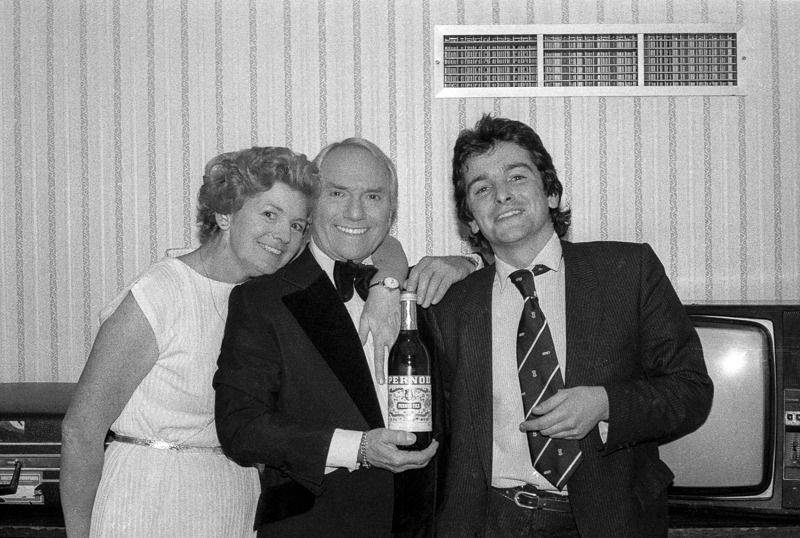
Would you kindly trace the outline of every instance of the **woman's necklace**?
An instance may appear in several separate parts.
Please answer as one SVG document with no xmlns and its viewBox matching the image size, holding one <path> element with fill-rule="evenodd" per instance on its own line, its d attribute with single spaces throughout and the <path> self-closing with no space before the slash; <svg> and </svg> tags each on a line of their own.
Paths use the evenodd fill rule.
<svg viewBox="0 0 800 538">
<path fill-rule="evenodd" d="M 220 319 L 224 322 L 226 321 L 226 317 L 222 315 L 217 305 L 216 299 L 213 286 L 212 287 L 211 281 L 216 279 L 211 278 L 204 261 L 204 249 L 201 247 L 199 251 L 199 255 L 204 275 L 208 282 L 208 286 L 214 308 L 218 315 Z"/>
</svg>

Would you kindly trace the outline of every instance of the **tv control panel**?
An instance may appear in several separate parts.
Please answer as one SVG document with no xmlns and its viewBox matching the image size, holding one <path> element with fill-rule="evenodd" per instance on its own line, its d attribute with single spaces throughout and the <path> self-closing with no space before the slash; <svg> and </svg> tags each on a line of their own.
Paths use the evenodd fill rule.
<svg viewBox="0 0 800 538">
<path fill-rule="evenodd" d="M 785 436 L 784 459 L 784 478 L 800 479 L 800 389 L 786 389 L 784 392 L 784 420 Z M 793 476 L 787 476 L 786 471 L 790 469 L 797 469 L 797 473 Z M 788 473 L 791 475 L 795 473 Z"/>
<path fill-rule="evenodd" d="M 784 423 L 787 428 L 793 426 L 800 429 L 800 409 L 793 410 L 787 408 L 784 419 Z M 791 392 L 789 389 L 787 392 Z M 787 405 L 789 402 L 787 399 Z"/>
</svg>

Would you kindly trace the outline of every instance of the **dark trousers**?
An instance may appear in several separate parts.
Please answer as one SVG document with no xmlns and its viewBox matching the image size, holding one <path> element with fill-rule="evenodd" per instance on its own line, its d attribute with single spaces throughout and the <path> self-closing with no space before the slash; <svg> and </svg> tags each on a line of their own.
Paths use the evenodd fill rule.
<svg viewBox="0 0 800 538">
<path fill-rule="evenodd" d="M 537 509 L 530 509 L 519 507 L 511 500 L 499 494 L 493 490 L 490 490 L 485 533 L 486 538 L 509 538 L 518 537 L 523 538 L 543 537 L 576 538 L 580 537 L 573 514 L 568 512 L 560 512 Z"/>
</svg>

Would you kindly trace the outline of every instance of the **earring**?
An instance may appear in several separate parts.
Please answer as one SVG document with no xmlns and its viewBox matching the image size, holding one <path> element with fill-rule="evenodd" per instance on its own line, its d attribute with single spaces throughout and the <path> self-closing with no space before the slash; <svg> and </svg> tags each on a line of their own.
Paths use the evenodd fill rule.
<svg viewBox="0 0 800 538">
<path fill-rule="evenodd" d="M 215 213 L 215 216 L 218 227 L 222 230 L 227 230 L 230 225 L 229 218 L 230 216 L 226 214 Z"/>
</svg>

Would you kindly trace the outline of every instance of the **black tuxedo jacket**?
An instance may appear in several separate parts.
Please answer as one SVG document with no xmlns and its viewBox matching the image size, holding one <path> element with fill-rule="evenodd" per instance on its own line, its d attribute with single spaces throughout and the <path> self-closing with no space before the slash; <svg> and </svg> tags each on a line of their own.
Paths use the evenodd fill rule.
<svg viewBox="0 0 800 538">
<path fill-rule="evenodd" d="M 265 536 L 389 536 L 394 522 L 396 535 L 430 535 L 433 526 L 434 466 L 395 475 L 383 469 L 338 470 L 326 475 L 324 471 L 330 442 L 336 428 L 364 431 L 385 426 L 359 336 L 337 291 L 307 248 L 298 258 L 274 274 L 256 278 L 234 288 L 229 299 L 229 311 L 214 386 L 216 393 L 216 422 L 220 442 L 226 454 L 239 462 L 265 464 L 256 525 Z"/>
<path fill-rule="evenodd" d="M 713 387 L 704 363 L 699 340 L 660 262 L 648 245 L 603 242 L 575 244 L 562 242 L 566 273 L 565 282 L 567 352 L 565 386 L 604 386 L 609 398 L 609 432 L 605 445 L 596 426 L 580 443 L 585 458 L 568 483 L 569 495 L 579 530 L 584 537 L 667 536 L 666 489 L 674 476 L 658 456 L 658 442 L 691 432 L 704 421 L 710 409 Z M 451 423 L 451 447 L 443 507 L 436 521 L 439 536 L 476 536 L 482 534 L 492 473 L 492 371 L 491 316 L 505 314 L 490 312 L 495 268 L 491 265 L 453 286 L 443 301 L 431 309 L 431 324 L 443 373 Z"/>
</svg>

